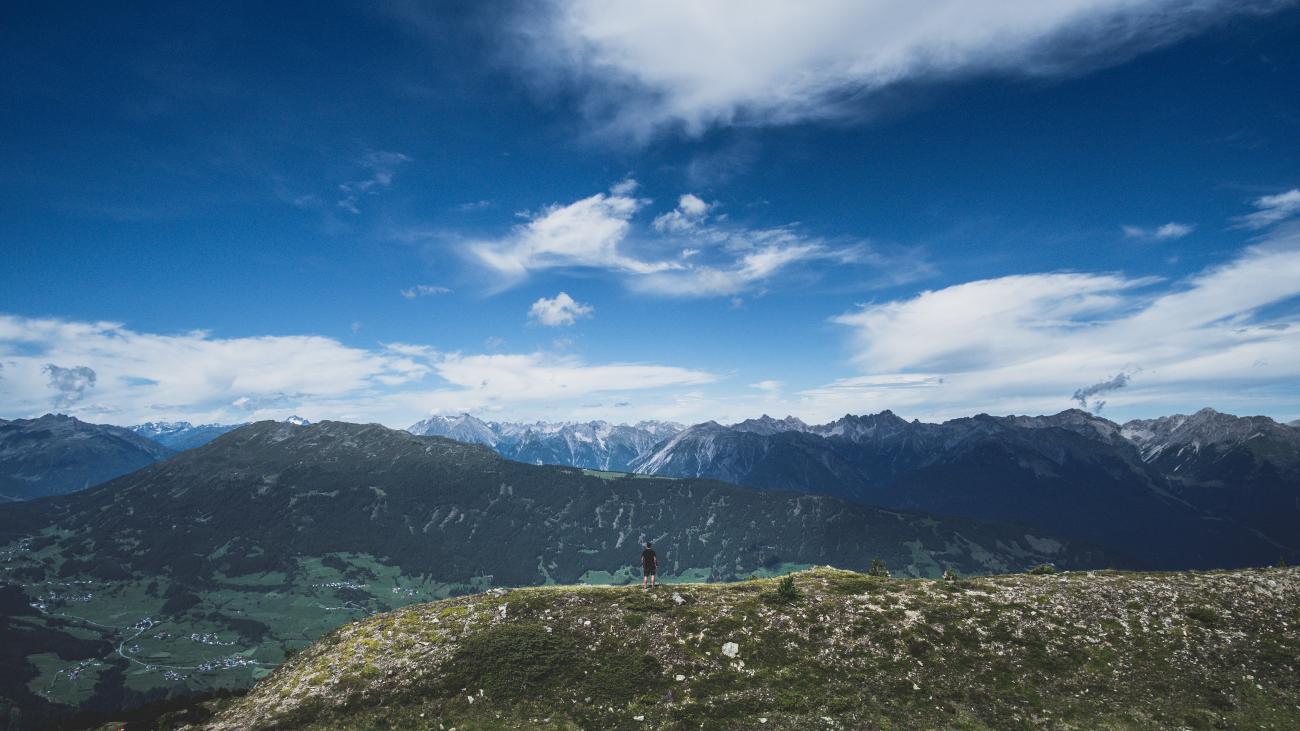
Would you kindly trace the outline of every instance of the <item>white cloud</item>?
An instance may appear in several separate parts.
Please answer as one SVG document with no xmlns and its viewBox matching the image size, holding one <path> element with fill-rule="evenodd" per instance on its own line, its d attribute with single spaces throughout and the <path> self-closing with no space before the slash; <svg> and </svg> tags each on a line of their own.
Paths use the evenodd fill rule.
<svg viewBox="0 0 1300 731">
<path fill-rule="evenodd" d="M 1194 225 L 1175 222 L 1170 222 L 1153 229 L 1130 225 L 1121 226 L 1123 233 L 1130 238 L 1146 240 L 1172 240 L 1182 238 L 1196 230 Z"/>
<path fill-rule="evenodd" d="M 730 296 L 759 286 L 801 263 L 824 261 L 870 266 L 889 271 L 894 284 L 914 279 L 928 270 L 914 261 L 892 260 L 877 254 L 861 243 L 836 246 L 800 234 L 792 226 L 758 229 L 730 225 L 724 215 L 709 215 L 716 206 L 690 193 L 680 196 L 676 207 L 652 220 L 653 233 L 636 234 L 632 218 L 651 202 L 627 196 L 635 182 L 629 179 L 614 187 L 625 194 L 598 194 L 569 204 L 549 206 L 500 240 L 472 242 L 466 247 L 470 256 L 500 276 L 506 286 L 519 282 L 530 273 L 560 267 L 600 269 L 618 274 L 635 291 L 669 297 L 699 297 Z M 660 256 L 639 256 L 630 250 L 634 240 L 642 251 L 654 251 Z"/>
<path fill-rule="evenodd" d="M 571 296 L 564 292 L 561 292 L 553 298 L 548 299 L 544 297 L 540 298 L 531 305 L 529 312 L 529 319 L 542 325 L 550 327 L 573 325 L 577 319 L 591 316 L 594 311 L 592 306 L 575 301 Z"/>
<path fill-rule="evenodd" d="M 652 225 L 655 230 L 662 232 L 683 232 L 695 228 L 702 223 L 706 215 L 712 206 L 693 194 L 688 193 L 680 196 L 678 206 L 673 210 L 662 214 L 655 218 Z"/>
<path fill-rule="evenodd" d="M 1238 218 L 1238 223 L 1246 228 L 1259 229 L 1264 228 L 1292 217 L 1300 213 L 1300 189 L 1292 189 L 1282 193 L 1260 197 L 1254 201 L 1256 211 Z"/>
<path fill-rule="evenodd" d="M 407 299 L 414 299 L 419 297 L 452 293 L 452 290 L 443 286 L 420 284 L 400 291 L 401 296 Z"/>
<path fill-rule="evenodd" d="M 783 385 L 781 381 L 773 380 L 765 380 L 750 384 L 750 387 L 766 393 L 776 393 L 780 391 Z"/>
<path fill-rule="evenodd" d="M 804 393 L 814 403 L 870 406 L 914 407 L 932 416 L 991 411 L 1052 411 L 1069 406 L 1073 397 L 1097 395 L 1097 384 L 1109 384 L 1111 404 L 1183 409 L 1199 400 L 1223 406 L 1249 388 L 1282 393 L 1300 378 L 1300 328 L 1295 309 L 1284 304 L 1300 295 L 1300 236 L 1292 235 L 1246 250 L 1237 259 L 1173 285 L 1112 274 L 1060 273 L 1019 275 L 959 284 L 906 299 L 867 305 L 833 320 L 852 329 L 862 380 Z"/>
<path fill-rule="evenodd" d="M 694 136 L 715 125 L 772 125 L 856 114 L 875 93 L 900 83 L 994 74 L 1051 78 L 1121 62 L 1136 54 L 1181 39 L 1233 14 L 1266 11 L 1286 4 L 1278 0 L 1012 0 L 990 3 L 956 1 L 910 3 L 897 0 L 812 0 L 802 3 L 762 0 L 699 3 L 693 0 L 663 0 L 651 3 L 569 0 L 520 17 L 517 26 L 526 48 L 520 56 L 532 76 L 570 81 L 586 93 L 585 109 L 609 128 L 643 139 L 667 128 L 678 128 Z"/>
<path fill-rule="evenodd" d="M 670 263 L 643 261 L 620 251 L 630 227 L 629 219 L 648 202 L 629 196 L 636 183 L 629 179 L 615 186 L 612 193 L 594 195 L 566 205 L 555 204 L 532 216 L 526 224 L 516 227 L 509 236 L 497 241 L 471 243 L 468 251 L 480 262 L 510 281 L 518 280 L 535 271 L 565 267 L 599 268 L 638 274 L 660 271 L 677 266 Z"/>
<path fill-rule="evenodd" d="M 716 378 L 706 371 L 643 363 L 588 364 L 578 357 L 536 353 L 472 355 L 440 352 L 424 344 L 392 343 L 372 348 L 349 347 L 331 338 L 307 335 L 218 338 L 204 332 L 157 334 L 138 332 L 114 323 L 94 323 L 0 315 L 0 415 L 35 416 L 55 409 L 93 420 L 111 412 L 114 423 L 185 419 L 198 422 L 233 422 L 300 414 L 314 421 L 325 418 L 381 422 L 401 428 L 433 410 L 510 411 L 521 414 L 571 406 L 566 400 L 601 393 L 626 393 L 707 384 Z M 95 404 L 81 398 L 93 391 Z"/>
<path fill-rule="evenodd" d="M 610 187 L 611 194 L 617 196 L 629 196 L 639 188 L 639 183 L 634 179 L 629 177 Z"/>
</svg>

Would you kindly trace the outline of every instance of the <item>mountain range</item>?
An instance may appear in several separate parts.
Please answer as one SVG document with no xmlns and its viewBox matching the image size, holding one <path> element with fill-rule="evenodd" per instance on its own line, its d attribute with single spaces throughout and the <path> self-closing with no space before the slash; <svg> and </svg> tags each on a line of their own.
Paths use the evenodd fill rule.
<svg viewBox="0 0 1300 731">
<path fill-rule="evenodd" d="M 603 470 L 630 471 L 635 460 L 659 443 L 682 431 L 683 425 L 667 422 L 645 421 L 630 425 L 616 425 L 605 421 L 548 423 L 485 422 L 467 414 L 453 417 L 432 416 L 409 427 L 407 431 L 417 435 L 438 436 L 489 446 L 507 458 L 533 464 L 556 464 Z"/>
<path fill-rule="evenodd" d="M 1253 565 L 1296 559 L 1300 520 L 1300 430 L 1264 417 L 1238 417 L 1206 409 L 1196 413 L 1119 424 L 1077 409 L 1049 416 L 971 417 L 937 424 L 903 420 L 892 413 L 846 417 L 821 425 L 764 416 L 725 426 L 710 421 L 689 427 L 657 421 L 618 426 L 603 421 L 549 424 L 482 421 L 470 415 L 429 417 L 407 429 L 418 435 L 436 435 L 485 446 L 514 461 L 676 477 L 704 477 L 756 488 L 827 495 L 867 505 L 1032 525 L 1045 531 L 1103 545 L 1155 567 L 1175 568 Z M 63 430 L 37 430 L 45 439 L 17 438 L 22 422 L 11 422 L 0 460 L 10 501 L 78 489 L 170 455 L 138 438 L 122 444 L 125 430 L 48 416 L 36 422 L 64 424 Z M 177 447 L 187 447 L 235 427 L 153 422 L 130 429 Z M 86 448 L 102 442 L 115 448 Z"/>
<path fill-rule="evenodd" d="M 936 424 L 905 421 L 888 411 L 868 416 L 846 416 L 829 424 L 810 426 L 795 419 L 776 420 L 766 416 L 730 426 L 710 422 L 689 427 L 637 459 L 632 466 L 636 472 L 679 477 L 707 477 L 756 487 L 825 494 L 874 505 L 1004 521 L 1020 521 L 1143 557 L 1152 566 L 1171 568 L 1253 565 L 1300 557 L 1300 431 L 1264 417 L 1237 417 L 1205 409 L 1195 414 L 1119 424 L 1076 409 L 1041 417 L 980 415 Z"/>
<path fill-rule="evenodd" d="M 164 445 L 175 451 L 182 451 L 203 445 L 215 438 L 242 425 L 205 424 L 194 425 L 186 421 L 178 422 L 150 422 L 126 427 L 139 435 Z"/>
</svg>

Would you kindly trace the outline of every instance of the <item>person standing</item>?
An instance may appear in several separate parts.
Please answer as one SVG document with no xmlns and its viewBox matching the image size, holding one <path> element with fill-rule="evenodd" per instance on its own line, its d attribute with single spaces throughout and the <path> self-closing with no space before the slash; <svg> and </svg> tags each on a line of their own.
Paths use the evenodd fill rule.
<svg viewBox="0 0 1300 731">
<path fill-rule="evenodd" d="M 655 584 L 657 569 L 657 557 L 651 542 L 646 542 L 645 547 L 641 555 L 643 570 L 643 589 L 647 586 L 653 587 Z"/>
</svg>

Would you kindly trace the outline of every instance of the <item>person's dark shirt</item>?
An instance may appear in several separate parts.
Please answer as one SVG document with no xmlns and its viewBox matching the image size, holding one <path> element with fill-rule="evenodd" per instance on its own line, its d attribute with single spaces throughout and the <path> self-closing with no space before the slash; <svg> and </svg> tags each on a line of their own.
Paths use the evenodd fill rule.
<svg viewBox="0 0 1300 731">
<path fill-rule="evenodd" d="M 642 553 L 642 560 L 643 566 L 653 566 L 656 562 L 656 554 L 654 550 L 649 548 L 645 548 Z"/>
</svg>

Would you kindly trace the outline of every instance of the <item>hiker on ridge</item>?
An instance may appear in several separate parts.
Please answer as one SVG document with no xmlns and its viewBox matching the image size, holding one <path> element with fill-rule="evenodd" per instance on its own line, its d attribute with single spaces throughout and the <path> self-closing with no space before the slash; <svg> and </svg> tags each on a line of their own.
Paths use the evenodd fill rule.
<svg viewBox="0 0 1300 731">
<path fill-rule="evenodd" d="M 657 557 L 651 542 L 647 541 L 644 549 L 641 555 L 643 570 L 643 588 L 647 587 L 647 581 L 649 586 L 653 587 L 655 583 L 657 568 Z"/>
</svg>

